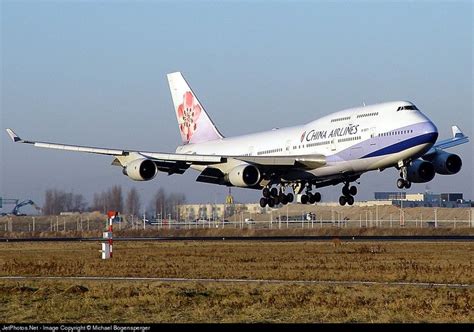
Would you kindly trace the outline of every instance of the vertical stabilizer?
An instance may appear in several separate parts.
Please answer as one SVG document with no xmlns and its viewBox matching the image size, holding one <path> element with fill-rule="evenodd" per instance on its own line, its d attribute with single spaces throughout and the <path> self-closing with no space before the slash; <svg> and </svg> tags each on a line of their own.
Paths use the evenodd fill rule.
<svg viewBox="0 0 474 332">
<path fill-rule="evenodd" d="M 170 89 L 181 135 L 183 144 L 194 143 L 199 143 L 224 138 L 222 136 L 204 109 L 194 93 L 189 86 L 180 72 L 167 74 Z"/>
</svg>

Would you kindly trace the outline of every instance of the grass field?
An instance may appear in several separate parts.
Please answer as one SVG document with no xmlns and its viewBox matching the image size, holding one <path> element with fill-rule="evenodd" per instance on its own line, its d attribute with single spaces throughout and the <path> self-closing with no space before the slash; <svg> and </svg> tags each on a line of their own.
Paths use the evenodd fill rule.
<svg viewBox="0 0 474 332">
<path fill-rule="evenodd" d="M 474 288 L 460 289 L 440 287 L 427 288 L 408 286 L 345 286 L 281 284 L 240 284 L 101 281 L 4 281 L 0 282 L 0 322 L 428 322 L 473 322 Z M 114 244 L 114 258 L 106 261 L 100 260 L 99 243 L 0 243 L 0 276 L 119 276 L 306 280 L 341 280 L 408 281 L 473 284 L 473 259 L 474 247 L 473 243 L 343 242 L 336 240 L 332 242 L 200 242 L 196 241 L 176 242 L 122 242 Z"/>
</svg>

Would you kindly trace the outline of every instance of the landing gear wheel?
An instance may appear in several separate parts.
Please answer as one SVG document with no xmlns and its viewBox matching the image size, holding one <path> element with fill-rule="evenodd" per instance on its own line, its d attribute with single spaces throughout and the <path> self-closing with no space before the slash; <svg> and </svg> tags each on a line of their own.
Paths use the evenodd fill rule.
<svg viewBox="0 0 474 332">
<path fill-rule="evenodd" d="M 346 197 L 346 198 L 348 205 L 352 206 L 354 203 L 354 198 L 353 196 L 350 196 Z"/>
<path fill-rule="evenodd" d="M 308 200 L 310 204 L 314 204 L 316 202 L 316 198 L 315 195 L 314 195 L 310 193 L 308 195 L 309 200 L 308 198 Z"/>
<path fill-rule="evenodd" d="M 350 191 L 348 186 L 346 184 L 342 189 L 342 193 L 344 196 L 348 196 L 350 195 Z"/>
<path fill-rule="evenodd" d="M 270 191 L 272 197 L 276 197 L 278 196 L 278 192 L 277 188 L 272 188 Z"/>
<path fill-rule="evenodd" d="M 272 199 L 273 201 L 275 206 L 279 204 L 280 202 L 279 196 L 274 197 Z"/>
<path fill-rule="evenodd" d="M 304 194 L 301 196 L 301 203 L 303 204 L 307 204 L 309 200 L 309 199 L 308 195 Z"/>
<path fill-rule="evenodd" d="M 344 206 L 347 202 L 346 196 L 340 196 L 339 200 L 339 204 L 342 206 Z"/>
<path fill-rule="evenodd" d="M 260 205 L 263 209 L 267 204 L 267 198 L 263 197 L 260 199 Z"/>
<path fill-rule="evenodd" d="M 411 187 L 411 182 L 410 181 L 406 181 L 405 183 L 405 187 L 406 189 L 410 189 Z"/>
<path fill-rule="evenodd" d="M 270 189 L 266 187 L 266 188 L 263 189 L 262 194 L 265 198 L 271 197 L 270 196 Z"/>
<path fill-rule="evenodd" d="M 357 187 L 355 186 L 351 186 L 349 190 L 349 192 L 351 196 L 355 196 L 357 193 Z"/>
<path fill-rule="evenodd" d="M 280 204 L 286 205 L 288 203 L 287 198 L 287 197 L 284 193 L 280 193 L 279 200 L 282 203 Z"/>
<path fill-rule="evenodd" d="M 269 198 L 271 199 L 268 199 L 268 205 L 271 209 L 272 208 L 275 206 L 275 202 L 273 198 Z"/>
<path fill-rule="evenodd" d="M 315 200 L 315 202 L 320 202 L 321 200 L 321 194 L 317 192 L 314 194 Z"/>
<path fill-rule="evenodd" d="M 294 198 L 294 195 L 292 193 L 288 193 L 286 196 L 287 200 L 287 202 L 293 202 Z"/>
<path fill-rule="evenodd" d="M 404 180 L 400 178 L 400 179 L 397 180 L 397 186 L 399 189 L 403 189 L 405 186 L 405 182 Z"/>
</svg>

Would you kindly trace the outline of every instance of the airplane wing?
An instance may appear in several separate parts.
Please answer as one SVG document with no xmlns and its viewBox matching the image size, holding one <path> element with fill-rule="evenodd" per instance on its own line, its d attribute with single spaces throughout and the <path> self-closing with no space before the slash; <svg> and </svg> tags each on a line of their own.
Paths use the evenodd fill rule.
<svg viewBox="0 0 474 332">
<path fill-rule="evenodd" d="M 428 156 L 435 153 L 440 150 L 442 150 L 456 146 L 462 144 L 469 142 L 469 137 L 464 135 L 464 133 L 460 130 L 458 126 L 452 126 L 452 129 L 453 137 L 448 139 L 443 140 L 435 144 L 424 156 Z"/>
<path fill-rule="evenodd" d="M 240 160 L 264 168 L 277 168 L 282 169 L 290 167 L 297 167 L 305 169 L 312 169 L 326 165 L 325 156 L 321 155 L 315 155 L 310 158 L 307 156 L 234 156 L 212 155 L 184 154 L 152 152 L 133 150 L 124 150 L 72 145 L 54 143 L 25 140 L 19 137 L 13 130 L 8 128 L 6 130 L 13 142 L 30 144 L 38 147 L 70 151 L 114 156 L 116 158 L 111 164 L 124 167 L 127 162 L 135 159 L 146 158 L 153 160 L 157 166 L 158 170 L 171 174 L 176 173 L 181 174 L 192 165 L 207 165 L 207 166 L 225 163 L 230 159 Z"/>
</svg>

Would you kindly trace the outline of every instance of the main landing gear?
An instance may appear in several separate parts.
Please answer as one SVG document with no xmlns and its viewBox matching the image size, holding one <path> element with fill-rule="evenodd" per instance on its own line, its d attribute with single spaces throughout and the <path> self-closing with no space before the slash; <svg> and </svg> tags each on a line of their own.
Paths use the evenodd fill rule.
<svg viewBox="0 0 474 332">
<path fill-rule="evenodd" d="M 301 195 L 301 203 L 304 204 L 313 204 L 321 201 L 321 194 L 317 192 L 314 193 L 314 195 L 311 191 L 311 186 L 308 186 L 305 194 Z"/>
<path fill-rule="evenodd" d="M 358 187 L 354 186 L 349 187 L 349 182 L 346 182 L 343 188 L 342 189 L 342 196 L 340 196 L 339 201 L 340 205 L 343 206 L 347 203 L 349 205 L 353 205 L 354 203 L 354 197 L 357 193 L 357 188 Z"/>
<path fill-rule="evenodd" d="M 260 205 L 262 208 L 266 206 L 272 207 L 276 206 L 280 203 L 284 205 L 294 201 L 294 195 L 291 193 L 285 194 L 285 190 L 286 186 L 280 185 L 278 190 L 276 187 L 271 188 L 266 186 L 262 191 L 263 196 L 260 200 Z M 292 184 L 293 190 L 296 193 L 300 194 L 304 191 L 306 192 L 301 195 L 301 204 L 313 204 L 321 201 L 321 194 L 317 192 L 313 193 L 311 191 L 311 184 L 304 184 L 298 183 L 296 184 Z"/>
<path fill-rule="evenodd" d="M 265 187 L 262 192 L 263 197 L 260 200 L 260 206 L 263 208 L 267 205 L 272 208 L 280 203 L 284 205 L 293 201 L 295 196 L 291 193 L 285 194 L 282 188 L 280 187 L 279 191 L 276 187 L 271 188 Z"/>
</svg>

